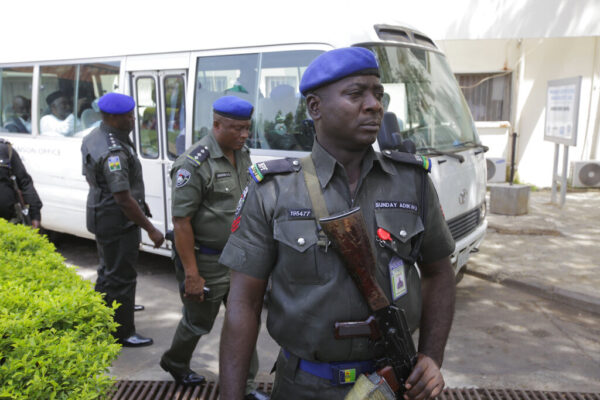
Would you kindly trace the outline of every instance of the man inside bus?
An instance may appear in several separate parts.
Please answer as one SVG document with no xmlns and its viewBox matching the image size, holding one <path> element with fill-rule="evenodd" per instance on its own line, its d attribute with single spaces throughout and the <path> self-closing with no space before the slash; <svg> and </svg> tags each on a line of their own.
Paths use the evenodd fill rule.
<svg viewBox="0 0 600 400">
<path fill-rule="evenodd" d="M 129 136 L 135 122 L 134 113 L 135 101 L 129 96 L 110 92 L 99 99 L 98 106 L 102 114 L 102 123 L 83 139 L 81 149 L 82 154 L 83 172 L 89 185 L 89 190 L 86 211 L 87 229 L 95 235 L 99 259 L 98 277 L 96 281 L 95 290 L 104 294 L 106 303 L 110 305 L 115 301 L 121 304 L 115 312 L 114 319 L 119 325 L 114 335 L 120 344 L 126 347 L 138 347 L 151 345 L 153 340 L 137 334 L 134 323 L 136 276 L 135 266 L 138 257 L 140 240 L 140 227 L 146 231 L 155 248 L 159 248 L 164 241 L 164 235 L 153 226 L 152 222 L 147 218 L 151 216 L 145 200 L 145 191 L 141 165 Z"/>
<path fill-rule="evenodd" d="M 396 152 L 376 153 L 371 146 L 376 140 L 383 115 L 382 101 L 384 90 L 379 78 L 378 64 L 372 52 L 359 46 L 328 51 L 317 57 L 305 71 L 299 86 L 316 129 L 316 137 L 310 157 L 299 160 L 271 160 L 252 165 L 251 171 L 254 181 L 240 205 L 228 242 L 218 262 L 231 268 L 231 286 L 220 345 L 220 395 L 223 400 L 240 400 L 252 351 L 257 338 L 264 293 L 270 280 L 267 327 L 271 336 L 282 347 L 277 361 L 272 399 L 343 399 L 351 391 L 360 374 L 371 376 L 366 381 L 383 384 L 376 374 L 375 360 L 389 353 L 375 346 L 366 333 L 355 337 L 335 338 L 334 329 L 335 322 L 365 321 L 373 311 L 351 278 L 337 248 L 319 235 L 316 221 L 321 217 L 337 214 L 359 206 L 366 222 L 369 244 L 376 252 L 376 282 L 386 298 L 387 302 L 405 310 L 408 326 L 412 332 L 420 325 L 417 361 L 405 383 L 403 399 L 428 400 L 441 393 L 445 383 L 440 370 L 453 316 L 455 291 L 454 276 L 449 256 L 455 245 L 442 213 L 435 189 L 428 175 L 428 164 Z M 419 262 L 420 277 L 415 265 L 415 259 Z"/>
<path fill-rule="evenodd" d="M 75 117 L 72 112 L 72 104 L 68 95 L 60 90 L 52 93 L 46 97 L 46 102 L 50 109 L 50 114 L 44 115 L 40 121 L 40 131 L 42 135 L 57 136 L 70 136 L 74 133 L 75 125 Z"/>
<path fill-rule="evenodd" d="M 31 101 L 23 96 L 18 95 L 14 97 L 12 104 L 13 115 L 4 125 L 7 131 L 15 133 L 31 133 Z"/>
<path fill-rule="evenodd" d="M 248 170 L 251 162 L 248 149 L 245 144 L 248 137 L 253 109 L 252 104 L 235 96 L 224 96 L 213 102 L 213 123 L 212 132 L 193 145 L 178 158 L 171 169 L 172 187 L 172 210 L 176 251 L 173 255 L 176 276 L 180 284 L 180 296 L 183 304 L 182 317 L 176 329 L 171 346 L 161 357 L 160 366 L 172 375 L 178 383 L 191 386 L 201 384 L 205 379 L 190 369 L 192 355 L 200 338 L 211 330 L 222 303 L 226 303 L 229 292 L 229 269 L 218 263 L 219 255 L 229 236 L 235 210 L 244 189 L 250 181 Z M 258 369 L 258 357 L 254 349 L 246 390 L 249 397 L 255 388 L 254 378 Z"/>
</svg>

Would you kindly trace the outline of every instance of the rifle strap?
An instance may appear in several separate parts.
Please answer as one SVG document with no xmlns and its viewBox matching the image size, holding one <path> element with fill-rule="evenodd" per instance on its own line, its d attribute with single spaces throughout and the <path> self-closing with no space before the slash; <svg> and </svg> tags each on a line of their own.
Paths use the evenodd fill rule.
<svg viewBox="0 0 600 400">
<path fill-rule="evenodd" d="M 329 240 L 321 228 L 319 221 L 321 218 L 328 217 L 329 214 L 318 178 L 316 174 L 316 169 L 314 163 L 310 154 L 307 156 L 299 159 L 301 164 L 304 178 L 312 205 L 314 215 L 319 231 L 317 244 L 322 247 L 327 248 L 329 243 Z"/>
<path fill-rule="evenodd" d="M 7 143 L 8 152 L 8 156 L 9 168 L 11 168 L 11 163 L 13 148 L 12 150 L 12 145 L 9 143 Z"/>
</svg>

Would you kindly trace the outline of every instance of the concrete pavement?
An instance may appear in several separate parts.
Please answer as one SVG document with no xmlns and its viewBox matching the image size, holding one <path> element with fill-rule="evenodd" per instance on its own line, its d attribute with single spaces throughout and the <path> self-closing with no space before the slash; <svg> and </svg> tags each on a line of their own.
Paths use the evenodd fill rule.
<svg viewBox="0 0 600 400">
<path fill-rule="evenodd" d="M 528 293 L 559 301 L 600 314 L 600 264 L 598 260 L 600 235 L 600 191 L 568 192 L 566 204 L 562 209 L 550 203 L 550 191 L 531 192 L 528 215 L 513 217 L 488 214 L 489 229 L 479 253 L 472 256 L 468 265 L 468 274 L 521 289 Z M 158 366 L 159 357 L 168 347 L 180 315 L 181 304 L 177 295 L 177 285 L 169 258 L 141 253 L 136 302 L 146 305 L 146 311 L 136 313 L 136 326 L 139 333 L 154 337 L 155 345 L 139 349 L 124 348 L 110 370 L 111 374 L 121 380 L 171 380 L 170 376 Z M 211 333 L 200 340 L 192 361 L 192 368 L 215 381 L 218 371 L 218 346 L 224 312 L 223 308 Z M 97 261 L 93 242 L 76 239 L 68 244 L 71 254 L 80 253 L 72 262 L 79 266 L 79 273 L 87 279 L 94 280 Z M 277 354 L 277 346 L 266 331 L 263 312 L 263 322 L 257 346 L 260 359 L 259 381 L 271 381 L 273 377 L 269 373 Z M 465 352 L 469 351 L 470 345 L 460 351 L 455 338 L 451 337 L 447 356 L 448 362 L 460 365 Z M 452 370 L 446 383 L 455 387 L 473 384 L 473 380 L 466 379 Z M 473 277 L 467 277 L 459 286 L 468 295 L 473 287 Z M 600 363 L 591 360 L 586 370 L 597 371 Z M 523 314 L 523 318 L 532 321 L 534 314 Z M 463 310 L 457 309 L 457 318 L 461 318 Z M 588 335 L 588 329 L 581 329 L 582 335 Z M 469 318 L 478 308 L 468 311 Z M 550 331 L 550 326 L 538 331 Z M 591 343 L 589 336 L 583 343 Z M 77 252 L 76 246 L 81 246 L 82 250 Z"/>
<path fill-rule="evenodd" d="M 530 192 L 529 213 L 521 216 L 507 216 L 495 214 L 488 214 L 488 231 L 479 253 L 472 255 L 468 264 L 467 273 L 485 279 L 528 291 L 533 294 L 568 304 L 584 310 L 600 314 L 600 190 L 584 191 L 569 192 L 562 208 L 551 202 L 551 192 L 547 190 Z"/>
</svg>

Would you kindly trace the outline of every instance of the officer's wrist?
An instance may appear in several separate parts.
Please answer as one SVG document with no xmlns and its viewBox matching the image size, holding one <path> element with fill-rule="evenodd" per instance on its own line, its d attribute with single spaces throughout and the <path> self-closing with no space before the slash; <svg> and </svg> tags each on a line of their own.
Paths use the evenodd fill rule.
<svg viewBox="0 0 600 400">
<path fill-rule="evenodd" d="M 185 277 L 187 279 L 193 279 L 200 278 L 200 273 L 199 275 L 198 271 L 188 273 L 186 270 Z"/>
</svg>

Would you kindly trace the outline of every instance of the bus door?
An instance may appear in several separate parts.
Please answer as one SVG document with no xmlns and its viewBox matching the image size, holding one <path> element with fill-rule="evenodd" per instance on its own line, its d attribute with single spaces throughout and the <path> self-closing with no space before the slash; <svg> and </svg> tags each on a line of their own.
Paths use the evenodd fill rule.
<svg viewBox="0 0 600 400">
<path fill-rule="evenodd" d="M 132 93 L 136 103 L 136 117 L 135 140 L 140 160 L 142 164 L 146 196 L 146 200 L 152 214 L 151 222 L 163 233 L 172 228 L 171 221 L 171 190 L 170 169 L 177 156 L 185 150 L 185 95 L 187 75 L 187 70 L 160 70 L 150 71 L 132 72 L 130 76 Z M 144 230 L 142 236 L 142 244 L 154 245 Z M 166 247 L 170 248 L 170 243 L 166 242 Z"/>
</svg>

